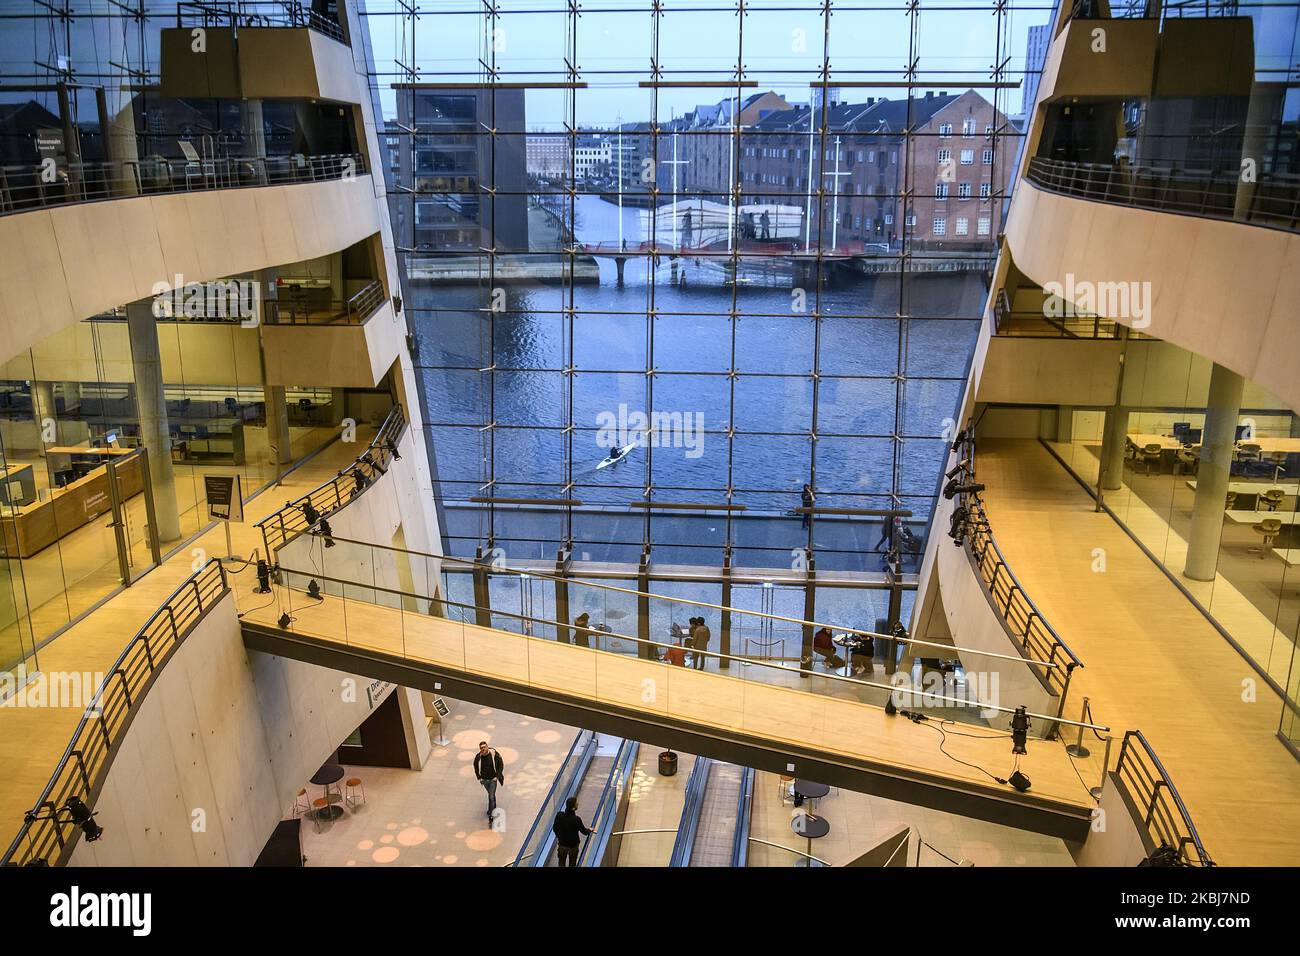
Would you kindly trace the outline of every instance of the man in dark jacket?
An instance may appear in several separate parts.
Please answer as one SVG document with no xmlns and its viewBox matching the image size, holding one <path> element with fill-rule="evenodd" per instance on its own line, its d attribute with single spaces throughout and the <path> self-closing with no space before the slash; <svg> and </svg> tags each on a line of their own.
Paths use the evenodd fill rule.
<svg viewBox="0 0 1300 956">
<path fill-rule="evenodd" d="M 475 776 L 488 794 L 487 817 L 491 820 L 496 809 L 496 789 L 499 784 L 504 786 L 503 762 L 499 753 L 488 745 L 486 741 L 480 741 L 478 753 L 474 757 L 473 765 Z"/>
<path fill-rule="evenodd" d="M 576 813 L 577 797 L 570 797 L 566 800 L 565 809 L 557 813 L 553 826 L 553 832 L 556 836 L 558 867 L 576 867 L 580 841 L 580 835 L 590 835 L 591 831 L 585 826 L 582 820 Z"/>
</svg>

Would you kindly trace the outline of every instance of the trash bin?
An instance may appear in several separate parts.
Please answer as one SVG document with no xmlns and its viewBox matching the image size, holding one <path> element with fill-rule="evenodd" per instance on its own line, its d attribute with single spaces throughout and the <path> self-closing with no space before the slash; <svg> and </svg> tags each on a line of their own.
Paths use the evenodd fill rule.
<svg viewBox="0 0 1300 956">
<path fill-rule="evenodd" d="M 672 776 L 677 773 L 678 761 L 678 757 L 676 753 L 669 750 L 660 753 L 658 759 L 658 768 L 660 776 Z"/>
</svg>

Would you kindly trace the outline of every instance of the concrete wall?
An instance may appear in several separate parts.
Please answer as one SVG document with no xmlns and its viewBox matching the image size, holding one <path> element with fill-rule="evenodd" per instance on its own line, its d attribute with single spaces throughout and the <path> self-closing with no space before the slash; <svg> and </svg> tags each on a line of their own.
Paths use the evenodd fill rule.
<svg viewBox="0 0 1300 956">
<path fill-rule="evenodd" d="M 156 282 L 174 283 L 177 273 L 187 282 L 205 281 L 334 253 L 377 233 L 384 208 L 369 174 L 348 180 L 161 195 L 78 204 L 0 217 L 0 357 L 11 357 L 81 319 L 151 295 Z"/>
<path fill-rule="evenodd" d="M 292 385 L 327 384 L 333 387 L 372 388 L 381 380 L 405 350 L 405 324 L 395 313 L 391 302 L 387 302 L 361 325 L 300 326 L 266 325 L 262 331 L 267 354 L 266 369 L 267 383 L 273 385 Z"/>
<path fill-rule="evenodd" d="M 181 97 L 318 99 L 357 104 L 362 87 L 358 87 L 350 70 L 351 54 L 346 45 L 308 28 L 239 28 L 237 44 L 231 28 L 209 27 L 206 32 L 206 53 L 193 53 L 190 28 L 166 29 L 161 32 L 162 93 L 167 96 Z"/>
<path fill-rule="evenodd" d="M 1056 281 L 1066 286 L 1069 273 L 1076 287 L 1083 281 L 1098 283 L 1130 282 L 1150 284 L 1149 324 L 1142 331 L 1234 370 L 1276 395 L 1285 408 L 1300 409 L 1300 376 L 1295 375 L 1295 356 L 1300 353 L 1300 323 L 1295 322 L 1296 302 L 1300 300 L 1300 235 L 1232 222 L 1171 214 L 1059 196 L 1022 180 L 1015 191 L 1005 239 L 1018 269 L 1038 285 Z M 1120 323 L 1133 324 L 1130 315 L 1107 315 Z"/>
<path fill-rule="evenodd" d="M 101 841 L 76 845 L 71 865 L 124 866 L 250 866 L 303 785 L 314 798 L 320 790 L 307 785 L 310 776 L 390 692 L 389 685 L 371 702 L 367 693 L 368 679 L 245 650 L 231 595 L 227 597 L 198 625 L 162 669 L 125 736 L 94 807 L 105 832 Z"/>
<path fill-rule="evenodd" d="M 1099 813 L 1094 822 L 1094 828 L 1080 848 L 1072 848 L 1077 865 L 1083 867 L 1134 867 L 1149 855 L 1145 832 L 1119 789 L 1114 774 L 1109 774 L 1099 802 Z"/>
<path fill-rule="evenodd" d="M 978 401 L 982 403 L 1109 405 L 1114 403 L 1118 378 L 1120 342 L 998 336 L 992 338 L 984 365 Z"/>
</svg>

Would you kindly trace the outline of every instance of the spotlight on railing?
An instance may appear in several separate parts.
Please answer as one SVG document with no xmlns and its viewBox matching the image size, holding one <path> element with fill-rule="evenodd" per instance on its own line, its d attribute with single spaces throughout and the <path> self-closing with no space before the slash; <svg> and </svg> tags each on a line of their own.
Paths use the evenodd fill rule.
<svg viewBox="0 0 1300 956">
<path fill-rule="evenodd" d="M 324 539 L 324 548 L 334 548 L 337 543 L 333 540 L 332 529 L 327 519 L 322 518 L 320 522 L 316 533 Z"/>
<path fill-rule="evenodd" d="M 87 842 L 95 842 L 103 835 L 103 828 L 93 820 L 95 815 L 79 797 L 72 795 L 67 798 L 64 807 L 70 817 L 72 822 L 81 829 Z"/>
<path fill-rule="evenodd" d="M 952 478 L 946 485 L 943 491 L 945 499 L 951 499 L 958 494 L 982 493 L 986 488 L 985 484 L 972 482 L 966 483 L 960 483 L 956 478 Z"/>
<path fill-rule="evenodd" d="M 950 470 L 945 474 L 945 478 L 952 479 L 959 473 L 964 471 L 970 466 L 970 459 L 967 457 L 962 459 Z"/>
</svg>

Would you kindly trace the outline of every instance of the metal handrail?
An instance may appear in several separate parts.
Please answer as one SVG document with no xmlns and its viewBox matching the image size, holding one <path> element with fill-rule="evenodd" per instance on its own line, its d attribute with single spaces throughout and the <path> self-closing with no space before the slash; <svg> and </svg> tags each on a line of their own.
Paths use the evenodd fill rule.
<svg viewBox="0 0 1300 956">
<path fill-rule="evenodd" d="M 574 625 L 549 618 L 462 603 L 445 598 L 325 575 L 314 569 L 291 568 L 280 565 L 279 570 L 282 577 L 293 575 L 305 580 L 315 581 L 318 585 L 331 584 L 350 589 L 349 594 L 365 591 L 428 602 L 442 610 L 456 608 L 469 613 L 457 618 L 439 615 L 466 625 L 478 627 L 471 619 L 482 611 L 496 618 L 508 618 L 522 623 L 541 624 L 558 629 L 575 630 Z M 843 685 L 880 690 L 893 694 L 900 690 L 900 685 L 845 676 L 829 671 L 818 671 L 808 668 L 788 666 L 760 658 L 696 649 L 693 653 L 721 661 L 725 660 L 783 672 L 799 677 L 815 678 Z M 951 704 L 1010 715 L 1019 711 L 988 701 L 973 701 L 927 690 L 923 692 L 926 700 L 942 704 Z M 675 649 L 680 646 L 611 631 L 592 631 L 592 637 L 615 638 L 653 651 Z M 1056 725 L 1079 726 L 1079 722 L 1060 716 L 1027 711 L 1026 716 Z M 547 640 L 529 632 L 510 632 L 526 640 Z M 339 600 L 389 606 L 351 596 L 340 596 Z M 628 592 L 646 598 L 677 600 L 645 592 Z M 1110 732 L 1110 727 L 1084 723 L 1090 730 Z M 1010 736 L 1010 732 L 991 727 L 987 729 Z M 758 613 L 732 608 L 730 613 Z M 303 590 L 288 584 L 290 590 Z M 671 667 L 664 658 L 656 658 Z M 346 633 L 341 640 L 348 643 Z"/>
<path fill-rule="evenodd" d="M 315 307 L 309 302 L 298 300 L 291 296 L 265 301 L 266 320 L 268 324 L 317 325 L 344 324 L 354 325 L 362 323 L 377 311 L 386 300 L 383 283 L 376 279 L 345 300 L 331 300 L 322 307 Z"/>
<path fill-rule="evenodd" d="M 40 165 L 13 165 L 0 167 L 0 215 L 20 213 L 36 209 L 161 194 L 259 187 L 346 179 L 366 173 L 365 156 L 355 153 L 266 157 L 219 157 L 188 160 L 157 156 L 133 160 L 70 163 L 57 166 L 53 183 L 45 181 L 45 168 Z"/>
<path fill-rule="evenodd" d="M 1063 713 L 1073 668 L 1084 666 L 1082 662 L 1062 639 L 1026 592 L 1007 562 L 991 530 L 982 498 L 977 491 L 960 493 L 957 505 L 967 508 L 967 518 L 964 541 L 983 584 L 1008 633 L 1026 658 L 1055 665 L 1044 670 L 1044 679 L 1060 699 L 1058 716 Z M 957 477 L 962 485 L 976 482 L 974 427 L 969 424 L 958 444 L 957 454 L 963 466 Z"/>
<path fill-rule="evenodd" d="M 63 809 L 69 797 L 78 797 L 89 806 L 104 781 L 113 755 L 158 670 L 166 664 L 172 653 L 212 607 L 230 592 L 227 575 L 219 559 L 213 558 L 181 584 L 151 616 L 112 664 L 78 724 L 67 747 L 33 808 L 26 813 L 23 825 L 0 860 L 1 865 L 58 865 L 65 862 L 80 832 Z"/>
<path fill-rule="evenodd" d="M 1237 211 L 1241 187 L 1240 173 L 1144 164 L 1122 166 L 1107 164 L 1072 162 L 1036 156 L 1029 161 L 1026 177 L 1037 186 L 1064 195 L 1113 204 L 1241 222 L 1295 232 L 1300 230 L 1300 176 L 1261 172 L 1259 180 L 1249 186 L 1249 201 L 1244 211 Z"/>
<path fill-rule="evenodd" d="M 468 573 L 476 569 L 486 569 L 491 575 L 511 575 L 522 578 L 546 580 L 594 589 L 636 598 L 669 602 L 743 617 L 742 621 L 733 625 L 733 631 L 743 631 L 747 623 L 743 618 L 754 618 L 761 622 L 773 622 L 795 626 L 781 630 L 793 630 L 829 628 L 833 631 L 891 641 L 901 645 L 933 648 L 1010 661 L 1047 669 L 1059 668 L 1063 665 L 1047 661 L 1028 660 L 1022 656 L 1009 655 L 950 643 L 941 643 L 877 632 L 841 625 L 721 605 L 699 600 L 640 591 L 589 580 L 579 580 L 540 570 L 525 570 L 496 564 L 486 565 L 481 561 L 417 551 L 333 535 L 331 539 L 337 543 L 358 545 L 380 551 L 400 553 L 437 562 L 441 565 L 454 564 L 465 566 Z M 428 595 L 408 595 L 430 599 Z"/>
<path fill-rule="evenodd" d="M 1157 847 L 1166 846 L 1174 848 L 1185 865 L 1208 867 L 1215 865 L 1206 850 L 1188 811 L 1174 783 L 1150 744 L 1140 730 L 1132 730 L 1125 733 L 1114 773 L 1117 780 L 1124 785 L 1145 817 L 1144 821 L 1148 834 Z M 1125 776 L 1126 759 L 1131 756 L 1127 763 L 1130 772 Z M 1189 847 L 1194 850 L 1195 858 L 1189 855 Z M 1130 741 L 1136 741 L 1136 745 L 1130 747 Z"/>
<path fill-rule="evenodd" d="M 201 26 L 208 28 L 308 28 L 341 42 L 346 42 L 340 23 L 294 0 L 228 0 L 220 3 L 208 0 L 190 0 L 177 3 L 177 28 Z"/>
<path fill-rule="evenodd" d="M 307 494 L 286 503 L 282 508 L 256 523 L 255 527 L 261 531 L 268 562 L 274 563 L 275 553 L 311 527 L 302 506 L 309 502 L 320 517 L 327 518 L 342 508 L 385 472 L 396 455 L 396 447 L 406 426 L 406 419 L 401 405 L 396 403 L 388 413 L 375 436 L 362 454 L 342 471 Z"/>
</svg>

